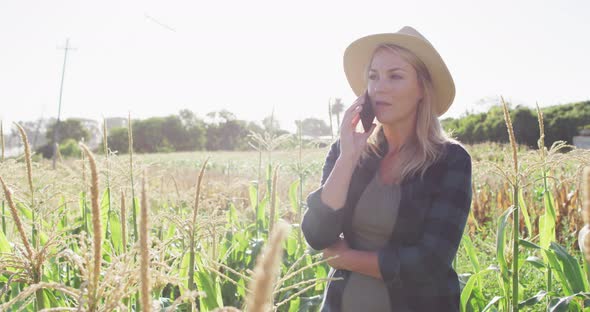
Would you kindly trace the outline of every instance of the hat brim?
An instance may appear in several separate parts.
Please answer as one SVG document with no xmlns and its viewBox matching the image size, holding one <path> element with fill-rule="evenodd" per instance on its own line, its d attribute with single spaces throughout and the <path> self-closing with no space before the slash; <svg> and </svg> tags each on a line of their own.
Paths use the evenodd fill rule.
<svg viewBox="0 0 590 312">
<path fill-rule="evenodd" d="M 367 36 L 356 40 L 347 47 L 344 54 L 344 70 L 348 81 L 355 94 L 359 96 L 365 92 L 367 85 L 365 70 L 367 70 L 373 54 L 376 48 L 380 45 L 385 43 L 389 43 L 397 45 L 407 49 L 413 53 L 426 65 L 432 80 L 435 94 L 434 93 L 433 104 L 439 117 L 446 112 L 454 100 L 455 92 L 455 87 L 453 79 L 446 65 L 439 54 L 428 41 L 414 36 L 396 33 L 386 33 Z"/>
</svg>

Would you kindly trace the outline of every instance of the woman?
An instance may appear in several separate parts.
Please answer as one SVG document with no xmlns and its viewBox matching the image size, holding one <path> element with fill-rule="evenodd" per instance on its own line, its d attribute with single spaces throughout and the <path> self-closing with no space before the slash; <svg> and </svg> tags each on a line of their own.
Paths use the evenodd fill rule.
<svg viewBox="0 0 590 312">
<path fill-rule="evenodd" d="M 344 56 L 345 73 L 352 88 L 359 98 L 347 109 L 343 117 L 339 139 L 332 144 L 324 165 L 320 188 L 309 194 L 307 198 L 308 208 L 302 222 L 302 229 L 308 243 L 313 248 L 321 251 L 331 267 L 330 276 L 335 279 L 328 283 L 321 311 L 459 311 L 460 290 L 458 277 L 452 266 L 469 213 L 471 200 L 471 157 L 459 143 L 447 137 L 437 119 L 451 106 L 455 92 L 453 80 L 443 60 L 431 44 L 413 28 L 405 27 L 396 33 L 367 36 L 353 42 L 346 50 Z M 361 110 L 370 108 L 374 111 L 377 122 L 365 133 L 356 133 Z M 371 106 L 363 107 L 367 91 Z"/>
</svg>

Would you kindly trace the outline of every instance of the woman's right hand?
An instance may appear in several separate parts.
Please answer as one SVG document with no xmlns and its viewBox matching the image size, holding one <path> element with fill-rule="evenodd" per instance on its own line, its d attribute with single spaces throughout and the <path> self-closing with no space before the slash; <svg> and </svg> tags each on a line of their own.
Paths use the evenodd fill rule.
<svg viewBox="0 0 590 312">
<path fill-rule="evenodd" d="M 363 108 L 363 104 L 365 98 L 362 94 L 345 112 L 341 123 L 340 132 L 340 157 L 345 157 L 356 163 L 360 157 L 367 143 L 368 138 L 376 127 L 374 123 L 369 131 L 365 133 L 356 132 L 357 125 L 360 120 L 360 113 Z"/>
</svg>

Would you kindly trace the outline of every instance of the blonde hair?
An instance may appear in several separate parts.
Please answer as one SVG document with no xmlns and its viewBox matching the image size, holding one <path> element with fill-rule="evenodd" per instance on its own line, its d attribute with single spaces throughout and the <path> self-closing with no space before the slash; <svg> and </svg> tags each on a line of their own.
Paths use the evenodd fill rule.
<svg viewBox="0 0 590 312">
<path fill-rule="evenodd" d="M 419 174 L 422 179 L 427 169 L 441 157 L 444 151 L 443 148 L 445 143 L 450 142 L 458 143 L 446 134 L 440 123 L 435 109 L 433 103 L 434 87 L 429 73 L 424 63 L 412 52 L 402 47 L 392 44 L 382 44 L 376 48 L 373 54 L 380 49 L 387 49 L 397 54 L 416 69 L 418 83 L 423 93 L 423 97 L 417 107 L 415 131 L 404 145 L 399 150 L 396 163 L 393 168 L 394 180 L 400 183 L 410 177 Z M 375 154 L 383 157 L 387 154 L 387 150 L 381 150 L 380 146 L 383 146 L 386 140 L 383 130 L 383 125 L 376 119 L 377 126 L 367 141 L 367 144 L 362 157 L 365 158 Z M 365 71 L 365 75 L 368 75 L 368 67 Z M 368 66 L 372 63 L 372 59 Z"/>
</svg>

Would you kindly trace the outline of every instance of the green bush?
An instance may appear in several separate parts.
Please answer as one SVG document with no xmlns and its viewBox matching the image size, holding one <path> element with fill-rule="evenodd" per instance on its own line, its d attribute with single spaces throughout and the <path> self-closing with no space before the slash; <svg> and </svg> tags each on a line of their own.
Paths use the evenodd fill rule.
<svg viewBox="0 0 590 312">
<path fill-rule="evenodd" d="M 469 144 L 474 144 L 488 141 L 506 143 L 508 142 L 508 136 L 501 105 L 496 105 L 487 112 L 478 114 L 470 114 L 458 119 L 448 118 L 441 121 L 444 128 L 460 141 Z M 590 127 L 586 124 L 590 118 L 590 101 L 546 107 L 541 109 L 544 117 L 545 146 L 550 146 L 556 141 L 562 140 L 572 145 L 573 137 L 579 133 L 583 127 Z M 536 110 L 521 106 L 517 106 L 510 109 L 510 113 L 516 138 L 519 144 L 526 145 L 536 149 L 539 136 L 539 128 Z"/>
<path fill-rule="evenodd" d="M 73 139 L 67 139 L 64 143 L 60 144 L 59 149 L 60 152 L 63 157 L 77 157 L 75 158 L 81 157 L 81 150 L 79 146 L 77 141 Z"/>
</svg>

